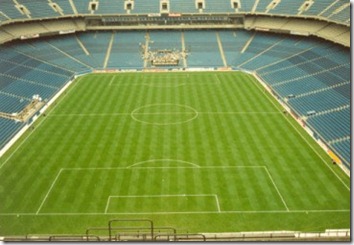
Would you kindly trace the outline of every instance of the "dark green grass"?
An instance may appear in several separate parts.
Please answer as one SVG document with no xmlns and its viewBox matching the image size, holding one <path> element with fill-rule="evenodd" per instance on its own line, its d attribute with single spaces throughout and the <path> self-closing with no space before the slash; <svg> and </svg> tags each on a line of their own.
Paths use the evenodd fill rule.
<svg viewBox="0 0 354 245">
<path fill-rule="evenodd" d="M 219 73 L 185 73 L 90 75 L 78 79 L 47 113 L 36 122 L 35 129 L 27 132 L 0 160 L 0 235 L 51 234 L 75 234 L 84 233 L 87 227 L 107 226 L 108 220 L 115 218 L 150 218 L 159 226 L 171 226 L 182 232 L 222 232 L 280 230 L 322 231 L 326 229 L 350 228 L 350 179 L 336 166 L 332 165 L 327 155 L 301 128 L 290 116 L 283 115 L 280 107 L 252 76 L 236 72 Z"/>
</svg>

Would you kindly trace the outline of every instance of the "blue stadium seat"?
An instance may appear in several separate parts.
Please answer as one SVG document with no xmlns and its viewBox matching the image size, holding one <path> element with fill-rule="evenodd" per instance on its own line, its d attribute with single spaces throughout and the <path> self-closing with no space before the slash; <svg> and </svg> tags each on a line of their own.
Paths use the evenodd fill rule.
<svg viewBox="0 0 354 245">
<path fill-rule="evenodd" d="M 98 10 L 94 12 L 96 13 L 94 14 L 125 14 L 126 12 L 126 10 L 124 8 L 124 1 L 120 0 L 111 0 L 109 1 L 100 1 L 98 6 Z"/>
<path fill-rule="evenodd" d="M 220 54 L 215 31 L 185 31 L 185 40 L 186 48 L 189 50 L 190 54 L 188 58 L 188 65 L 192 67 L 222 67 L 223 63 Z"/>
<path fill-rule="evenodd" d="M 282 0 L 275 8 L 267 9 L 268 6 L 273 0 L 263 0 L 258 2 L 255 13 L 277 15 L 308 16 L 323 19 L 328 19 L 335 22 L 341 23 L 346 25 L 350 25 L 350 6 L 346 0 L 341 0 L 334 2 L 331 0 L 314 1 L 314 4 L 307 10 L 298 15 L 299 11 L 299 7 L 303 4 L 303 0 Z M 68 0 L 53 0 L 52 3 L 56 3 L 63 11 L 62 13 L 56 11 L 50 6 L 48 1 L 42 0 L 35 0 L 31 1 L 23 0 L 18 0 L 18 3 L 26 7 L 30 12 L 30 18 L 55 18 L 62 14 L 71 16 L 75 14 L 74 7 L 79 15 L 84 14 L 126 14 L 123 0 L 102 0 L 98 1 L 97 10 L 93 11 L 89 10 L 89 5 L 92 0 L 87 0 L 73 1 L 74 9 L 71 5 Z M 28 16 L 22 13 L 15 8 L 15 3 L 11 0 L 2 0 L 0 7 L 0 21 L 5 21 L 8 19 L 28 19 Z M 131 11 L 132 14 L 152 14 L 160 13 L 160 1 L 156 0 L 134 0 L 134 7 Z M 236 11 L 231 4 L 231 0 L 206 0 L 203 12 L 208 13 L 233 13 Z M 174 0 L 170 2 L 170 12 L 187 13 L 197 13 L 199 12 L 195 5 L 195 2 L 190 0 Z M 254 0 L 240 0 L 240 5 L 236 12 L 245 13 L 250 13 L 257 2 Z"/>
<path fill-rule="evenodd" d="M 195 3 L 194 1 L 186 0 L 177 0 L 173 1 L 170 1 L 170 12 L 177 13 L 197 13 L 198 11 L 196 8 Z"/>
<path fill-rule="evenodd" d="M 17 0 L 19 4 L 26 6 L 26 7 L 29 11 L 32 18 L 50 18 L 60 16 L 60 14 L 59 13 L 54 11 L 49 5 L 49 2 L 46 2 L 42 0 L 31 0 L 30 2 L 27 0 Z"/>
<path fill-rule="evenodd" d="M 3 148 L 6 143 L 11 140 L 11 139 L 25 124 L 23 123 L 8 119 L 0 117 L 0 149 Z"/>
<path fill-rule="evenodd" d="M 73 15 L 74 13 L 73 9 L 70 4 L 69 1 L 70 0 L 53 0 L 52 2 L 57 4 L 63 11 L 64 14 L 67 15 Z"/>
<path fill-rule="evenodd" d="M 350 168 L 351 158 L 351 140 L 349 139 L 346 140 L 334 143 L 331 145 L 337 153 L 339 155 L 343 157 L 341 158 L 345 160 L 344 161 L 343 163 L 349 168 Z"/>
<path fill-rule="evenodd" d="M 342 110 L 311 117 L 306 122 L 313 127 L 322 138 L 328 142 L 329 141 L 339 139 L 345 137 L 350 136 L 350 107 Z"/>
</svg>

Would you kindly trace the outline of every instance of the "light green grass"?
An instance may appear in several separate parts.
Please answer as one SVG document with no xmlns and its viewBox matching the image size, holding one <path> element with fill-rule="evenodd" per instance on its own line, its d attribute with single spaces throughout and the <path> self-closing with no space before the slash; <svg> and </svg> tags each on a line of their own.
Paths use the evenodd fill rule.
<svg viewBox="0 0 354 245">
<path fill-rule="evenodd" d="M 252 76 L 237 72 L 219 73 L 95 74 L 79 78 L 43 117 L 36 122 L 35 129 L 27 132 L 0 160 L 0 235 L 51 234 L 81 234 L 89 227 L 107 226 L 108 220 L 115 218 L 151 218 L 157 226 L 171 226 L 182 232 L 222 232 L 280 230 L 322 231 L 326 229 L 350 228 L 350 179 L 336 166 L 332 165 L 327 155 L 301 128 L 291 117 L 283 114 L 280 107 Z"/>
</svg>

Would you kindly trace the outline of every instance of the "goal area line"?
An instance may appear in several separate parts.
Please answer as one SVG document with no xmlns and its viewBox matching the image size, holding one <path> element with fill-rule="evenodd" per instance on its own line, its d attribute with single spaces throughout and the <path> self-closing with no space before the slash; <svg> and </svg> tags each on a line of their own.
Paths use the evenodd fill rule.
<svg viewBox="0 0 354 245">
<path fill-rule="evenodd" d="M 150 199 L 150 204 L 152 203 L 154 207 L 160 206 L 162 202 L 170 207 L 175 203 L 179 203 L 178 207 L 174 207 L 175 211 L 170 211 L 173 213 L 179 213 L 190 212 L 190 211 L 179 211 L 184 208 L 180 206 L 187 206 L 193 202 L 207 201 L 209 205 L 207 206 L 211 209 L 213 209 L 220 214 L 221 210 L 218 195 L 214 194 L 178 194 L 172 195 L 121 195 L 109 196 L 107 202 L 105 209 L 105 214 L 118 214 L 120 213 L 125 214 L 130 212 L 109 212 L 109 210 L 122 203 L 124 203 L 124 199 L 128 200 L 131 199 L 137 199 L 141 198 L 145 199 Z M 201 210 L 196 211 L 192 211 L 193 212 L 207 212 L 211 210 L 203 210 L 204 208 L 200 205 L 195 205 L 193 206 Z M 158 212 L 167 213 L 171 213 L 167 211 L 162 211 L 167 207 L 165 207 L 160 211 L 155 211 L 152 213 L 160 213 Z M 146 211 L 135 211 L 131 213 L 146 213 Z M 117 205 L 112 205 L 112 203 L 115 204 Z M 213 210 L 210 212 L 214 212 Z"/>
</svg>

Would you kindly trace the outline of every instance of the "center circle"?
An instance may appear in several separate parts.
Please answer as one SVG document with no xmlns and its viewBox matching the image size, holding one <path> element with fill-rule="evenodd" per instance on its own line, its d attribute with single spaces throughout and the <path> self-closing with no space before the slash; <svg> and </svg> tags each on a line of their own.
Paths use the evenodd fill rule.
<svg viewBox="0 0 354 245">
<path fill-rule="evenodd" d="M 198 111 L 191 107 L 186 105 L 174 104 L 150 104 L 138 108 L 131 112 L 131 116 L 133 120 L 143 123 L 147 124 L 158 125 L 173 125 L 186 123 L 192 121 L 198 117 Z"/>
</svg>

